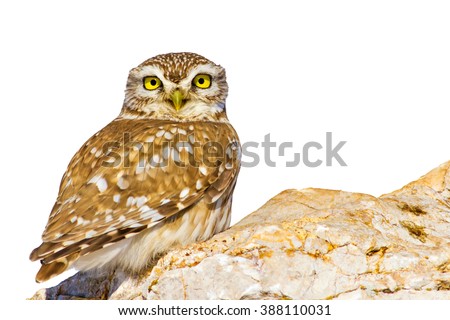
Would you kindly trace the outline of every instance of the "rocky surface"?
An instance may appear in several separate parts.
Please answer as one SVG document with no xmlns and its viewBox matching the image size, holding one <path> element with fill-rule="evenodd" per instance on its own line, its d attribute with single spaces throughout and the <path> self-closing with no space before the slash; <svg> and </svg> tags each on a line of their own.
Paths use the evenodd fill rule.
<svg viewBox="0 0 450 320">
<path fill-rule="evenodd" d="M 274 197 L 258 210 L 245 218 L 228 230 L 205 242 L 174 250 L 162 257 L 147 273 L 131 279 L 122 273 L 100 275 L 79 273 L 55 287 L 38 291 L 32 299 L 67 299 L 76 298 L 109 299 L 450 299 L 450 161 L 415 181 L 398 190 L 378 198 L 365 194 L 319 189 L 287 190 Z"/>
</svg>

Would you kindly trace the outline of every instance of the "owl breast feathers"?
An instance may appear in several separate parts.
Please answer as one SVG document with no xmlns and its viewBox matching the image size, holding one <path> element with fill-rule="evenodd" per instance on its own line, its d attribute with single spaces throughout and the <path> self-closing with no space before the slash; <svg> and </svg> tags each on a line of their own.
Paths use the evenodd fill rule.
<svg viewBox="0 0 450 320">
<path fill-rule="evenodd" d="M 100 268 L 120 269 L 133 273 L 139 272 L 146 267 L 152 258 L 174 246 L 205 240 L 229 227 L 232 196 L 240 166 L 240 146 L 237 134 L 228 121 L 225 110 L 225 101 L 228 89 L 223 68 L 198 55 L 190 53 L 172 53 L 151 58 L 130 71 L 123 108 L 119 116 L 87 141 L 73 157 L 62 179 L 59 192 L 42 237 L 43 243 L 31 252 L 30 260 L 41 260 L 42 265 L 36 276 L 38 282 L 46 281 L 73 266 L 81 271 Z"/>
</svg>

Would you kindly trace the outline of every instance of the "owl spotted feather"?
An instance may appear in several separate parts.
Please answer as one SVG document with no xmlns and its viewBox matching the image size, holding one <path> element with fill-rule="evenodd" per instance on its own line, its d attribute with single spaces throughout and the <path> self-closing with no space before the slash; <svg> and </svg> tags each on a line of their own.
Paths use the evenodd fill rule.
<svg viewBox="0 0 450 320">
<path fill-rule="evenodd" d="M 225 110 L 225 101 L 228 89 L 224 69 L 201 56 L 191 53 L 174 53 L 157 56 L 147 60 L 130 71 L 122 111 L 118 117 L 88 140 L 73 157 L 62 179 L 58 196 L 42 237 L 43 243 L 31 252 L 30 260 L 41 260 L 42 265 L 36 276 L 38 282 L 46 281 L 72 267 L 82 270 L 102 268 L 120 269 L 133 273 L 143 270 L 152 258 L 174 246 L 187 244 L 207 239 L 229 227 L 232 196 L 240 166 L 240 146 L 237 134 L 228 121 Z"/>
</svg>

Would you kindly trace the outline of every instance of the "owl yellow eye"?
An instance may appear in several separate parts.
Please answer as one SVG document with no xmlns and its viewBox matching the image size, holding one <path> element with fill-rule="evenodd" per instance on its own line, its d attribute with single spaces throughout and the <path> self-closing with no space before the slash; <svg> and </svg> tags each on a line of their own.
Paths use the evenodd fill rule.
<svg viewBox="0 0 450 320">
<path fill-rule="evenodd" d="M 211 84 L 211 78 L 209 75 L 203 74 L 199 74 L 193 79 L 193 83 L 196 87 L 204 89 L 209 88 Z"/>
<path fill-rule="evenodd" d="M 154 90 L 160 87 L 162 84 L 160 79 L 154 76 L 148 76 L 143 79 L 144 83 L 144 88 L 148 90 Z"/>
</svg>

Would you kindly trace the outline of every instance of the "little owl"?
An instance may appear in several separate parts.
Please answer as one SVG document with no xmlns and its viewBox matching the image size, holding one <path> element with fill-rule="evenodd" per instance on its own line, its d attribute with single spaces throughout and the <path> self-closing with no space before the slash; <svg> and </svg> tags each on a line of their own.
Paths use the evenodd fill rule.
<svg viewBox="0 0 450 320">
<path fill-rule="evenodd" d="M 228 89 L 224 68 L 194 53 L 171 53 L 157 56 L 145 61 L 129 73 L 122 110 L 118 117 L 90 138 L 73 157 L 61 181 L 59 193 L 42 236 L 43 243 L 31 252 L 31 261 L 40 260 L 42 264 L 36 276 L 36 282 L 43 282 L 73 267 L 82 271 L 101 268 L 120 269 L 134 274 L 145 268 L 154 257 L 174 246 L 205 240 L 229 227 L 232 196 L 240 166 L 241 148 L 237 134 L 227 119 L 225 105 Z"/>
</svg>

